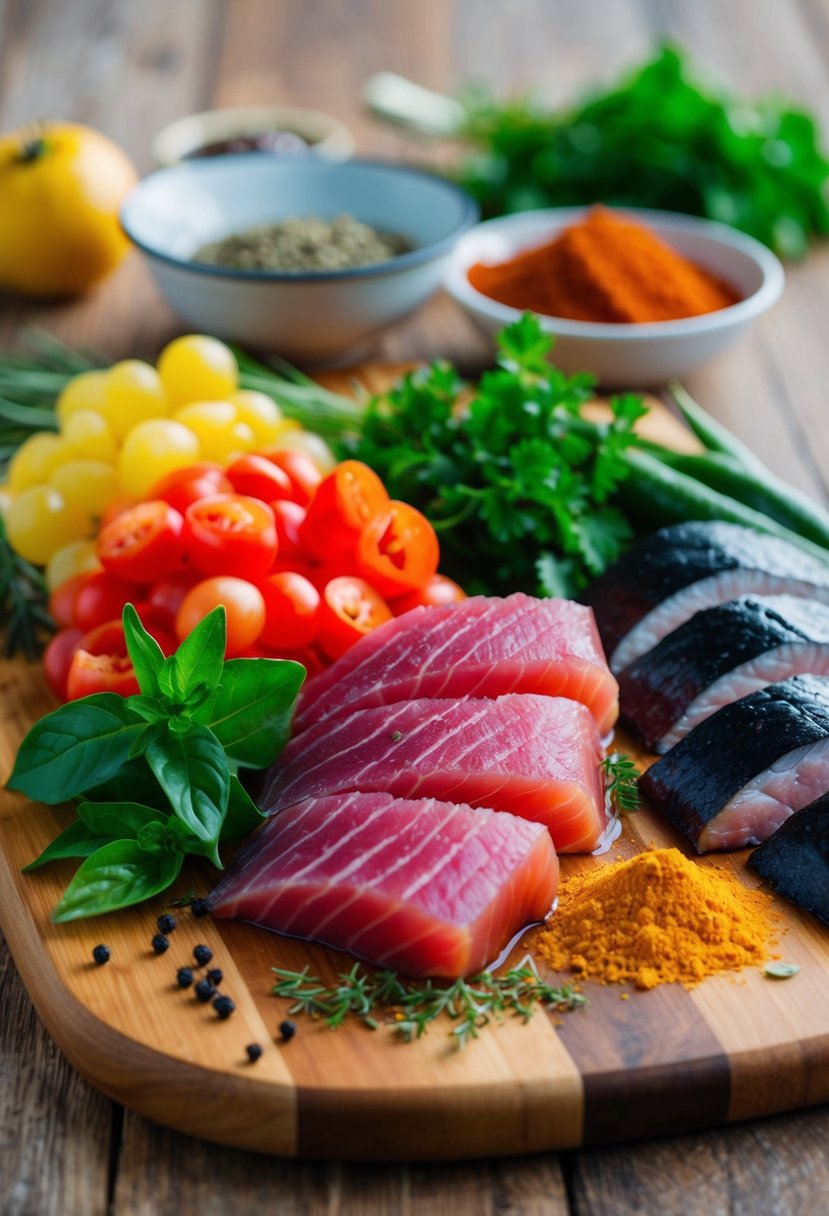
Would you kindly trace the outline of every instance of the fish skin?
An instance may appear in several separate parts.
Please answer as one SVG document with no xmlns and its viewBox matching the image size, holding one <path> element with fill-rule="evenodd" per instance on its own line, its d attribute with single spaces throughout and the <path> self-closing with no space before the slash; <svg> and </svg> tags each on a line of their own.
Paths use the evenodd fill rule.
<svg viewBox="0 0 829 1216">
<path fill-rule="evenodd" d="M 697 521 L 668 526 L 638 542 L 591 584 L 582 599 L 595 610 L 599 631 L 614 672 L 627 665 L 616 660 L 616 653 L 628 634 L 668 599 L 705 580 L 729 572 L 739 572 L 746 580 L 739 593 L 773 594 L 791 592 L 788 580 L 809 585 L 809 592 L 797 591 L 829 603 L 829 567 L 781 538 L 759 534 L 748 528 L 722 521 Z M 759 577 L 772 581 L 769 586 L 760 586 Z"/>
<path fill-rule="evenodd" d="M 308 798 L 354 790 L 388 792 L 402 798 L 431 797 L 511 812 L 523 818 L 543 822 L 549 828 L 558 852 L 588 851 L 596 847 L 605 828 L 604 787 L 599 765 L 603 754 L 596 724 L 586 707 L 574 701 L 532 694 L 511 694 L 495 699 L 434 700 L 430 698 L 353 711 L 310 728 L 289 743 L 271 772 L 260 805 L 271 813 Z"/>
<path fill-rule="evenodd" d="M 457 976 L 475 974 L 492 962 L 520 929 L 547 916 L 555 898 L 559 869 L 554 847 L 544 827 L 507 814 L 429 799 L 404 801 L 383 793 L 353 793 L 304 801 L 280 812 L 250 838 L 209 899 L 214 916 L 243 918 L 282 933 L 324 943 L 411 976 Z"/>
<path fill-rule="evenodd" d="M 602 735 L 608 734 L 618 718 L 618 686 L 607 665 L 592 610 L 571 600 L 534 598 L 518 592 L 506 598 L 473 597 L 455 604 L 415 609 L 367 634 L 331 667 L 311 680 L 302 692 L 294 722 L 296 733 L 348 710 L 420 698 L 495 697 L 509 693 L 526 692 L 568 697 L 583 703 L 593 712 Z"/>
<path fill-rule="evenodd" d="M 638 779 L 641 793 L 703 852 L 712 847 L 706 843 L 717 831 L 717 818 L 735 795 L 784 755 L 829 739 L 829 677 L 799 676 L 767 687 L 724 707 L 700 724 Z M 748 838 L 731 846 L 739 847 L 750 842 Z"/>
<path fill-rule="evenodd" d="M 790 596 L 742 597 L 697 613 L 623 671 L 619 678 L 623 721 L 649 750 L 657 748 L 662 738 L 675 726 L 692 703 L 721 678 L 765 654 L 783 646 L 816 643 L 827 646 L 827 663 L 829 659 L 829 607 L 816 601 Z M 778 684 L 787 672 L 765 682 Z M 812 674 L 819 674 L 812 668 L 804 668 Z"/>
<path fill-rule="evenodd" d="M 825 794 L 785 821 L 770 838 L 753 851 L 748 864 L 783 897 L 829 924 L 829 794 Z"/>
</svg>

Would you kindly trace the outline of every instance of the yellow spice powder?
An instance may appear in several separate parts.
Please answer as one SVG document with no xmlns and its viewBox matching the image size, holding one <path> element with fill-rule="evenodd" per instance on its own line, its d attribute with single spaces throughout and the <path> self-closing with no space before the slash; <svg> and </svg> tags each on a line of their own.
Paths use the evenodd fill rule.
<svg viewBox="0 0 829 1216">
<path fill-rule="evenodd" d="M 664 982 L 678 982 L 690 988 L 706 977 L 724 971 L 762 964 L 775 934 L 770 895 L 746 888 L 726 869 L 689 860 L 676 848 L 646 851 L 629 860 L 607 864 L 603 868 L 564 879 L 559 889 L 559 907 L 538 939 L 537 952 L 557 970 L 571 970 L 604 983 L 632 982 L 639 989 L 651 989 Z"/>
</svg>

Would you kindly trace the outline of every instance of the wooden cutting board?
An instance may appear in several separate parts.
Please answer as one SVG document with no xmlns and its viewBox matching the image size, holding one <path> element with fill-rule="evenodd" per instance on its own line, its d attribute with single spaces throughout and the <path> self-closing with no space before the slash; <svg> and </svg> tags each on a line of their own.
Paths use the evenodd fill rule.
<svg viewBox="0 0 829 1216">
<path fill-rule="evenodd" d="M 483 1029 L 479 1040 L 458 1052 L 445 1025 L 436 1024 L 417 1044 L 401 1044 L 389 1030 L 347 1024 L 335 1031 L 300 1017 L 295 1039 L 280 1044 L 277 1030 L 287 1006 L 271 994 L 273 966 L 310 970 L 328 980 L 352 965 L 348 955 L 290 940 L 242 923 L 196 918 L 181 909 L 168 953 L 155 957 L 150 948 L 157 915 L 188 890 L 207 893 L 212 876 L 193 867 L 170 893 L 142 907 L 86 922 L 54 926 L 48 918 L 75 865 L 60 862 L 28 876 L 20 871 L 70 819 L 68 814 L 2 790 L 0 794 L 0 925 L 31 997 L 55 1041 L 75 1067 L 103 1092 L 152 1119 L 196 1136 L 267 1153 L 337 1159 L 408 1160 L 513 1154 L 690 1129 L 829 1100 L 829 930 L 777 900 L 781 924 L 780 955 L 802 966 L 797 978 L 780 983 L 756 971 L 712 978 L 691 992 L 673 984 L 644 993 L 586 983 L 587 1006 L 554 1019 L 540 1011 L 527 1025 L 514 1018 Z M 7 661 L 0 670 L 0 779 L 8 776 L 19 741 L 32 722 L 55 706 L 37 667 Z M 209 944 L 237 1009 L 226 1022 L 175 984 L 175 973 L 199 942 Z M 647 807 L 626 818 L 623 836 L 608 856 L 615 859 L 651 845 L 686 844 Z M 652 437 L 686 448 L 694 443 L 666 411 L 657 406 L 646 421 Z M 745 865 L 746 853 L 698 862 L 730 867 L 750 886 L 757 881 Z M 389 368 L 363 368 L 361 377 L 374 389 L 388 380 Z M 563 872 L 604 863 L 608 858 L 563 858 Z M 111 947 L 111 962 L 98 968 L 90 957 L 99 941 Z M 522 936 L 511 957 L 515 963 L 532 951 L 533 931 Z M 255 1041 L 265 1049 L 257 1064 L 249 1064 L 244 1048 Z"/>
</svg>

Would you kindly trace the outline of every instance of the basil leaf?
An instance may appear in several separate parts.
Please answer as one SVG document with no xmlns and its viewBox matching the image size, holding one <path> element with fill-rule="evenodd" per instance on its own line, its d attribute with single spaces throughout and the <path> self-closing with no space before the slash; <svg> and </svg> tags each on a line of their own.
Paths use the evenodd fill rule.
<svg viewBox="0 0 829 1216">
<path fill-rule="evenodd" d="M 84 801 L 77 806 L 77 813 L 79 818 L 91 832 L 117 839 L 137 836 L 140 830 L 149 823 L 166 823 L 170 816 L 156 808 L 133 802 L 94 802 Z"/>
<path fill-rule="evenodd" d="M 73 878 L 52 916 L 53 923 L 61 923 L 101 914 L 138 903 L 163 891 L 178 877 L 183 861 L 183 853 L 148 853 L 140 848 L 136 840 L 116 840 L 105 845 L 83 862 Z"/>
<path fill-rule="evenodd" d="M 178 685 L 178 695 L 184 699 L 201 685 L 206 685 L 210 688 L 217 686 L 221 678 L 226 645 L 226 614 L 223 605 L 211 611 L 192 631 L 180 645 L 173 656 L 173 686 Z"/>
<path fill-rule="evenodd" d="M 221 841 L 231 841 L 248 836 L 267 819 L 267 815 L 258 808 L 244 788 L 236 775 L 231 775 L 228 808 L 221 834 Z"/>
<path fill-rule="evenodd" d="M 301 664 L 292 661 L 261 659 L 236 659 L 225 662 L 222 680 L 213 703 L 205 713 L 207 723 L 231 760 L 255 768 L 265 768 L 274 761 L 288 740 L 293 709 L 305 676 L 305 670 Z"/>
<path fill-rule="evenodd" d="M 90 830 L 88 826 L 78 819 L 56 837 L 35 860 L 23 867 L 23 872 L 30 872 L 49 862 L 70 858 L 86 858 L 103 846 L 118 838 L 115 834 L 99 835 Z"/>
<path fill-rule="evenodd" d="M 44 717 L 31 728 L 19 748 L 8 787 L 21 791 L 33 800 L 54 804 L 76 796 L 89 787 L 114 777 L 126 762 L 134 745 L 146 724 L 135 721 L 124 698 L 114 693 L 102 693 L 86 697 L 63 706 Z"/>
<path fill-rule="evenodd" d="M 144 824 L 138 832 L 136 839 L 140 847 L 149 853 L 166 852 L 179 852 L 184 851 L 184 840 L 187 835 L 187 829 L 181 821 L 173 816 L 164 821 L 155 821 Z"/>
<path fill-rule="evenodd" d="M 194 724 L 187 735 L 168 735 L 153 741 L 147 751 L 146 758 L 170 802 L 174 812 L 198 839 L 214 846 L 212 859 L 220 866 L 216 847 L 228 804 L 230 776 L 222 747 L 212 732 L 205 727 Z"/>
<path fill-rule="evenodd" d="M 117 803 L 135 802 L 169 812 L 171 808 L 169 802 L 143 757 L 127 762 L 114 777 L 83 791 L 83 798 L 88 801 Z"/>
<path fill-rule="evenodd" d="M 164 660 L 164 655 L 155 639 L 144 628 L 133 604 L 126 604 L 123 609 L 122 620 L 128 654 L 132 663 L 142 693 L 149 697 L 157 697 L 160 693 L 158 675 Z"/>
</svg>

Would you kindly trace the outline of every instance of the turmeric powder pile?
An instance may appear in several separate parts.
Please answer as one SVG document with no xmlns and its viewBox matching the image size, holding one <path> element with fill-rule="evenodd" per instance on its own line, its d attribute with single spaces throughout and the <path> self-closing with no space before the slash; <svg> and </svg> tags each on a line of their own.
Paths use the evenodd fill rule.
<svg viewBox="0 0 829 1216">
<path fill-rule="evenodd" d="M 664 982 L 678 982 L 690 988 L 709 975 L 763 963 L 774 934 L 770 895 L 747 889 L 729 871 L 689 860 L 676 848 L 647 851 L 629 860 L 608 864 L 599 870 L 570 877 L 561 882 L 558 908 L 537 942 L 538 953 L 557 970 L 572 970 L 605 983 L 632 982 L 638 989 L 649 990 Z"/>
<path fill-rule="evenodd" d="M 592 322 L 641 323 L 671 320 L 709 313 L 733 304 L 740 298 L 733 288 L 670 248 L 647 227 L 598 205 L 581 221 L 564 230 L 556 239 L 499 265 L 474 264 L 468 272 L 469 281 L 478 291 L 506 305 L 558 317 Z"/>
</svg>

